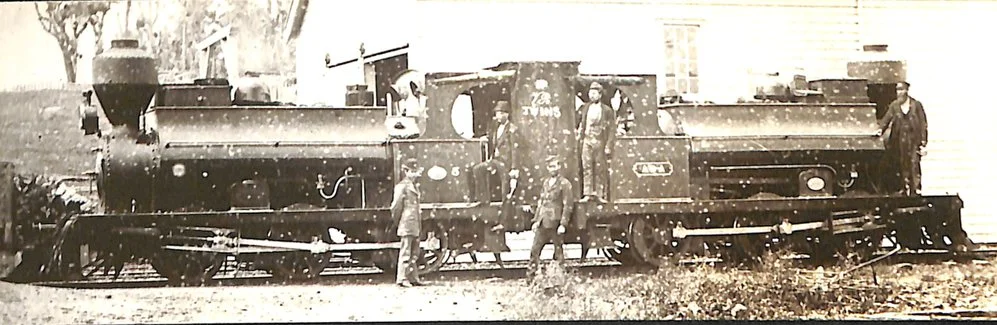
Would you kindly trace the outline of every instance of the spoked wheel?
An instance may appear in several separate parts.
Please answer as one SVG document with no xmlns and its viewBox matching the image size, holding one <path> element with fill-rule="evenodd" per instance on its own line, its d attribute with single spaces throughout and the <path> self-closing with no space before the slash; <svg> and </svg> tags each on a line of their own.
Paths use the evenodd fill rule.
<svg viewBox="0 0 997 325">
<path fill-rule="evenodd" d="M 271 265 L 270 270 L 274 277 L 279 280 L 287 282 L 298 282 L 312 280 L 318 277 L 321 272 L 329 265 L 332 256 L 331 252 L 313 254 L 309 252 L 291 252 L 283 255 L 276 260 L 279 260 Z"/>
<path fill-rule="evenodd" d="M 449 246 L 448 231 L 439 223 L 432 222 L 423 225 L 422 233 L 419 239 L 420 242 L 427 241 L 429 247 L 420 250 L 420 253 L 417 259 L 418 267 L 416 272 L 420 275 L 430 274 L 439 270 L 453 254 L 453 250 Z M 386 273 L 392 273 L 397 271 L 398 265 L 398 249 L 390 249 L 377 252 L 372 257 L 374 265 Z M 396 242 L 398 239 L 394 234 L 390 234 Z"/>
<path fill-rule="evenodd" d="M 641 263 L 641 258 L 637 256 L 631 245 L 624 239 L 613 239 L 615 247 L 606 248 L 602 249 L 605 256 L 610 259 L 618 262 L 626 266 L 634 266 Z"/>
<path fill-rule="evenodd" d="M 285 253 L 280 253 L 272 260 L 268 262 L 268 269 L 275 279 L 286 282 L 298 282 L 311 280 L 317 278 L 322 271 L 328 266 L 332 257 L 332 252 L 314 253 L 303 251 L 293 251 Z M 320 227 L 323 231 L 316 232 L 297 229 L 289 230 L 271 229 L 269 236 L 271 240 L 305 242 L 314 242 L 320 240 L 327 243 L 332 241 L 328 233 L 328 228 Z"/>
<path fill-rule="evenodd" d="M 185 251 L 162 249 L 150 258 L 150 263 L 159 274 L 167 278 L 169 284 L 176 286 L 199 286 L 207 283 L 218 273 L 224 261 L 223 256 L 220 254 L 209 252 Z"/>
<path fill-rule="evenodd" d="M 695 227 L 700 225 L 692 216 L 644 216 L 635 218 L 631 223 L 628 237 L 630 245 L 633 249 L 636 257 L 643 262 L 655 267 L 659 267 L 670 263 L 669 260 L 677 254 L 682 255 L 698 255 L 705 252 L 702 239 L 693 237 L 678 239 L 674 238 L 672 232 L 680 222 L 686 227 Z"/>
<path fill-rule="evenodd" d="M 770 239 L 770 235 L 737 235 L 731 237 L 731 244 L 733 245 L 726 250 L 729 258 L 723 258 L 735 263 L 749 263 L 759 261 L 765 250 L 765 243 Z M 750 227 L 756 226 L 756 219 L 748 217 L 733 217 L 731 223 L 732 228 Z"/>
<path fill-rule="evenodd" d="M 432 222 L 424 229 L 420 237 L 420 241 L 427 241 L 429 245 L 426 249 L 422 249 L 418 259 L 418 267 L 417 274 L 422 275 L 437 272 L 450 258 L 454 251 L 449 248 L 448 232 L 440 223 Z"/>
<path fill-rule="evenodd" d="M 771 235 L 767 234 L 756 235 L 741 235 L 731 236 L 731 241 L 732 247 L 729 247 L 727 251 L 731 261 L 736 263 L 755 262 L 759 261 L 766 248 L 765 244 L 771 241 Z M 758 226 L 759 216 L 748 217 L 734 216 L 728 223 L 734 228 Z M 768 192 L 760 192 L 749 197 L 749 199 L 775 199 L 782 198 L 782 196 Z"/>
</svg>

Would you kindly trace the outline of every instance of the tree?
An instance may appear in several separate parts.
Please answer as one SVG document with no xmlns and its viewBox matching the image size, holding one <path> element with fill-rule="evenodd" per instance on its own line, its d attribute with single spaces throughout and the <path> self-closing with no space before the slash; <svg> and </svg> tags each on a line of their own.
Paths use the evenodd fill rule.
<svg viewBox="0 0 997 325">
<path fill-rule="evenodd" d="M 104 16 L 110 8 L 110 3 L 106 1 L 62 1 L 44 3 L 44 10 L 41 8 L 42 4 L 36 3 L 35 7 L 38 19 L 44 30 L 56 38 L 62 51 L 64 64 L 68 82 L 76 83 L 76 69 L 78 60 L 80 56 L 78 52 L 78 39 L 88 26 L 92 28 L 96 37 L 97 53 L 102 52 L 101 43 Z"/>
<path fill-rule="evenodd" d="M 233 26 L 241 36 L 239 56 L 254 69 L 268 72 L 293 73 L 293 46 L 283 42 L 281 32 L 283 23 L 287 16 L 291 0 L 176 0 L 164 1 L 136 2 L 131 12 L 136 22 L 136 32 L 141 39 L 141 44 L 158 57 L 159 68 L 170 82 L 180 81 L 197 75 L 199 52 L 194 48 L 197 43 L 225 26 Z M 213 64 L 220 67 L 221 57 L 227 56 L 222 52 Z"/>
</svg>

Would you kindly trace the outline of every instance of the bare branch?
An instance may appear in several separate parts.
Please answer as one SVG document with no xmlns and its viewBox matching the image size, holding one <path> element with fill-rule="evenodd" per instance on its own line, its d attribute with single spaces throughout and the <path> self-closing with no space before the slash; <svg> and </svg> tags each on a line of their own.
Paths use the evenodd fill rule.
<svg viewBox="0 0 997 325">
<path fill-rule="evenodd" d="M 88 21 L 84 21 L 84 22 L 79 24 L 75 23 L 74 22 L 74 26 L 76 26 L 76 29 L 74 31 L 74 39 L 78 39 L 79 37 L 85 30 L 88 25 Z"/>
<path fill-rule="evenodd" d="M 55 33 L 52 28 L 53 23 L 51 19 L 47 16 L 43 15 L 41 11 L 38 3 L 35 3 L 35 8 L 38 19 L 44 30 L 49 33 L 55 35 Z"/>
</svg>

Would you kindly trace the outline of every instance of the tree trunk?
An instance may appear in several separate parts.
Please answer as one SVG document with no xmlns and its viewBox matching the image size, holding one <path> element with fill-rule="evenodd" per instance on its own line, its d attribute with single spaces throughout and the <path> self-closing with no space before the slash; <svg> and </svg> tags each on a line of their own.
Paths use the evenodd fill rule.
<svg viewBox="0 0 997 325">
<path fill-rule="evenodd" d="M 77 75 L 76 66 L 76 62 L 77 64 L 75 49 L 70 51 L 63 51 L 64 66 L 66 70 L 67 81 L 70 83 L 76 83 L 76 73 Z"/>
<path fill-rule="evenodd" d="M 76 66 L 77 68 L 77 50 L 76 39 L 71 39 L 63 33 L 57 38 L 63 51 L 62 50 L 64 65 L 66 70 L 67 82 L 70 83 L 76 83 L 77 73 Z"/>
</svg>

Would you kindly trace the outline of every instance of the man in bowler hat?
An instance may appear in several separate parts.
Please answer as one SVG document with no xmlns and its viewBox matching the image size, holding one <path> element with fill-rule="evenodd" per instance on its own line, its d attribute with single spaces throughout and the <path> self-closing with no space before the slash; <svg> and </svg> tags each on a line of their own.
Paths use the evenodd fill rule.
<svg viewBox="0 0 997 325">
<path fill-rule="evenodd" d="M 489 151 L 484 162 L 475 165 L 472 169 L 471 187 L 474 191 L 474 198 L 478 201 L 476 205 L 487 205 L 491 200 L 491 185 L 489 175 L 497 173 L 501 179 L 502 200 L 504 204 L 510 188 L 509 178 L 518 178 L 519 172 L 515 151 L 520 140 L 518 127 L 509 120 L 510 111 L 509 102 L 505 101 L 499 101 L 494 108 L 493 124 L 490 128 L 486 136 L 489 142 Z M 505 228 L 500 223 L 499 228 Z"/>
</svg>

